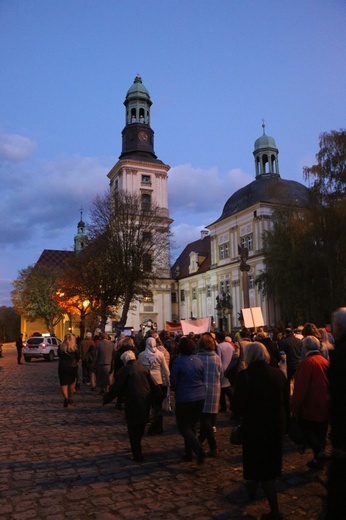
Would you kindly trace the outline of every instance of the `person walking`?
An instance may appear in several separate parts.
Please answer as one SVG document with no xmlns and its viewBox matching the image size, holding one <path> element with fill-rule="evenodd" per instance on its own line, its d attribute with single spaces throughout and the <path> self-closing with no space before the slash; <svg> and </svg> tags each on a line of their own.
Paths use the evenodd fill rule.
<svg viewBox="0 0 346 520">
<path fill-rule="evenodd" d="M 287 381 L 290 389 L 290 393 L 292 393 L 293 389 L 295 375 L 297 371 L 299 364 L 301 360 L 303 347 L 302 344 L 302 340 L 298 339 L 294 334 L 293 329 L 289 328 L 285 328 L 285 337 L 278 341 L 279 352 L 284 352 L 286 356 L 287 376 Z"/>
<path fill-rule="evenodd" d="M 213 337 L 208 333 L 202 334 L 197 346 L 198 346 L 197 358 L 201 360 L 203 364 L 205 373 L 205 379 L 206 393 L 204 405 L 200 420 L 200 433 L 198 438 L 202 446 L 206 439 L 209 446 L 208 456 L 217 457 L 217 444 L 215 434 L 217 415 L 219 408 L 221 389 L 222 361 L 216 351 L 216 343 Z"/>
<path fill-rule="evenodd" d="M 170 372 L 163 353 L 159 351 L 156 345 L 156 340 L 150 335 L 146 340 L 145 350 L 138 355 L 138 362 L 148 368 L 153 379 L 161 388 L 170 386 Z M 161 402 L 156 402 L 155 406 L 153 406 L 150 423 L 148 431 L 148 435 L 154 435 L 163 433 L 163 427 L 162 404 L 164 396 L 162 392 L 162 398 Z"/>
<path fill-rule="evenodd" d="M 90 384 L 90 361 L 92 358 L 95 345 L 92 339 L 92 332 L 87 332 L 84 339 L 80 343 L 80 352 L 82 363 L 82 377 L 83 383 Z"/>
<path fill-rule="evenodd" d="M 114 344 L 110 340 L 110 336 L 106 333 L 102 333 L 102 339 L 96 344 L 95 349 L 95 361 L 97 376 L 97 386 L 100 387 L 100 394 L 102 394 L 109 389 L 110 383 L 110 372 L 113 354 L 115 348 Z"/>
<path fill-rule="evenodd" d="M 63 405 L 66 409 L 68 405 L 73 403 L 72 397 L 75 391 L 75 387 L 78 367 L 79 355 L 79 351 L 74 334 L 69 333 L 65 335 L 63 342 L 59 345 L 58 352 L 59 359 L 58 372 L 61 389 L 64 399 Z"/>
<path fill-rule="evenodd" d="M 196 427 L 201 417 L 203 411 L 206 394 L 205 377 L 205 372 L 203 363 L 195 354 L 196 348 L 195 343 L 190 337 L 182 337 L 179 343 L 179 356 L 173 362 L 171 376 L 171 385 L 175 392 L 175 410 L 177 427 L 184 440 L 185 451 L 182 459 L 187 462 L 192 461 L 194 452 L 197 457 L 197 462 L 199 465 L 204 462 L 205 456 L 203 449 L 196 435 Z"/>
<path fill-rule="evenodd" d="M 329 404 L 330 400 L 329 391 L 329 386 L 327 374 L 329 363 L 321 354 L 321 345 L 319 340 L 314 336 L 308 336 L 303 339 L 304 357 L 300 364 L 295 377 L 295 382 L 293 394 L 291 400 L 291 411 L 298 419 L 303 436 L 303 442 L 313 450 L 314 456 L 312 460 L 308 462 L 308 466 L 312 469 L 317 470 L 323 468 L 325 461 L 325 451 L 329 417 Z"/>
<path fill-rule="evenodd" d="M 260 482 L 270 507 L 270 512 L 262 514 L 261 518 L 277 520 L 282 518 L 279 509 L 275 479 L 281 475 L 284 439 L 289 419 L 289 396 L 286 379 L 282 371 L 269 365 L 270 356 L 265 346 L 259 342 L 249 342 L 244 349 L 244 360 L 246 368 L 238 373 L 233 394 L 234 415 L 241 423 L 243 439 L 242 449 L 243 461 L 243 472 L 250 499 L 254 499 Z"/>
<path fill-rule="evenodd" d="M 121 356 L 121 361 L 124 365 L 115 374 L 114 381 L 109 390 L 103 397 L 103 405 L 107 404 L 120 395 L 124 396 L 125 406 L 125 414 L 132 455 L 132 460 L 139 462 L 143 460 L 141 441 L 149 418 L 149 414 L 151 405 L 160 391 L 159 386 L 153 379 L 148 368 L 136 360 L 136 356 L 134 350 L 127 350 Z"/>
<path fill-rule="evenodd" d="M 22 332 L 16 341 L 17 357 L 17 362 L 20 366 L 22 364 L 21 360 L 22 356 L 23 342 L 23 335 Z"/>
<path fill-rule="evenodd" d="M 232 345 L 232 344 L 225 340 L 226 336 L 224 332 L 217 332 L 216 339 L 218 343 L 216 347 L 216 352 L 219 356 L 221 361 L 222 369 L 223 374 L 230 363 L 235 350 Z M 232 396 L 232 390 L 230 382 L 228 378 L 223 375 L 222 374 L 221 381 L 220 408 L 220 412 L 227 413 L 227 408 L 226 395 L 229 402 L 229 407 L 231 410 Z"/>
</svg>

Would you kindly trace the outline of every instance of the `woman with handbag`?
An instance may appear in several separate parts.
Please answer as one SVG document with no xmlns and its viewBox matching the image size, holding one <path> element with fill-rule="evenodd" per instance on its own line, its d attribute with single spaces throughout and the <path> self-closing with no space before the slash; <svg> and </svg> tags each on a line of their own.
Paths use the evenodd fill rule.
<svg viewBox="0 0 346 520">
<path fill-rule="evenodd" d="M 259 342 L 249 342 L 244 349 L 244 358 L 246 369 L 238 373 L 234 391 L 234 412 L 235 418 L 241 421 L 243 465 L 243 472 L 250 499 L 254 499 L 258 486 L 260 482 L 270 506 L 270 512 L 262 514 L 262 519 L 272 519 L 277 520 L 282 518 L 279 509 L 275 479 L 281 475 L 284 438 L 288 423 L 290 412 L 288 387 L 286 378 L 280 369 L 269 365 L 270 356 L 265 346 Z"/>
</svg>

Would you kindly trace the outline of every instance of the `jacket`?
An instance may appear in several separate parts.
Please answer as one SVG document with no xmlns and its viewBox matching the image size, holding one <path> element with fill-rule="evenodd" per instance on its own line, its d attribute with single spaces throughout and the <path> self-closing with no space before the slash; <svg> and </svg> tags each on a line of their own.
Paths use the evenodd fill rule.
<svg viewBox="0 0 346 520">
<path fill-rule="evenodd" d="M 327 377 L 329 362 L 317 351 L 310 351 L 300 364 L 295 377 L 295 382 L 294 389 L 291 401 L 291 411 L 303 419 L 316 422 L 321 422 L 328 421 L 329 417 L 329 409 L 330 401 L 328 375 Z"/>
</svg>

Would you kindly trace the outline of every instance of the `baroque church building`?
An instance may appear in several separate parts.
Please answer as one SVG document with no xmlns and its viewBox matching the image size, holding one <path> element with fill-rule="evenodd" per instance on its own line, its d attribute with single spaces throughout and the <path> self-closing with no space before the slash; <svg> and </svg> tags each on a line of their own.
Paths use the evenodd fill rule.
<svg viewBox="0 0 346 520">
<path fill-rule="evenodd" d="M 275 302 L 260 293 L 254 283 L 257 276 L 266 269 L 262 252 L 262 234 L 272 228 L 272 215 L 275 208 L 281 205 L 290 205 L 301 209 L 309 203 L 309 189 L 296 181 L 285 180 L 280 177 L 278 156 L 279 152 L 274 139 L 266 135 L 263 123 L 263 135 L 254 142 L 255 180 L 237 191 L 226 201 L 221 215 L 216 221 L 207 226 L 207 231 L 203 231 L 200 239 L 187 246 L 172 267 L 172 278 L 174 279 L 173 304 L 174 319 L 195 319 L 212 315 L 216 328 L 227 331 L 240 326 L 239 315 L 243 308 L 261 308 L 264 324 L 272 327 L 282 318 Z M 242 252 L 246 252 L 246 264 L 242 256 Z M 243 276 L 244 266 L 248 276 Z"/>
<path fill-rule="evenodd" d="M 282 179 L 279 172 L 278 149 L 274 139 L 266 135 L 264 123 L 263 134 L 253 144 L 255 180 L 232 194 L 225 203 L 220 217 L 202 232 L 200 239 L 188 244 L 171 267 L 169 250 L 164 262 L 165 266 L 150 293 L 140 300 L 133 302 L 127 318 L 126 328 L 133 328 L 136 332 L 144 325 L 154 324 L 159 330 L 179 325 L 180 320 L 211 317 L 217 329 L 228 330 L 240 326 L 238 317 L 243 308 L 260 307 L 265 325 L 272 326 L 281 318 L 280 311 L 272 300 L 260 293 L 254 283 L 256 278 L 265 268 L 262 246 L 262 234 L 272 228 L 272 215 L 275 208 L 281 205 L 289 205 L 301 208 L 309 203 L 309 189 L 298 182 Z M 169 233 L 170 219 L 168 205 L 168 172 L 171 168 L 157 157 L 154 150 L 154 132 L 151 126 L 150 110 L 153 101 L 138 74 L 125 97 L 125 125 L 122 131 L 122 147 L 119 159 L 108 174 L 111 190 L 129 192 L 140 196 L 142 207 L 148 207 L 152 204 L 159 208 L 160 226 Z M 82 213 L 74 241 L 74 251 L 56 251 L 44 250 L 37 263 L 61 266 L 67 257 L 83 249 L 87 244 Z M 55 333 L 60 337 L 70 330 L 79 335 L 68 316 L 58 325 Z M 28 336 L 39 323 L 29 323 L 22 317 L 22 331 Z M 105 330 L 110 333 L 116 332 L 117 320 L 110 320 Z"/>
</svg>

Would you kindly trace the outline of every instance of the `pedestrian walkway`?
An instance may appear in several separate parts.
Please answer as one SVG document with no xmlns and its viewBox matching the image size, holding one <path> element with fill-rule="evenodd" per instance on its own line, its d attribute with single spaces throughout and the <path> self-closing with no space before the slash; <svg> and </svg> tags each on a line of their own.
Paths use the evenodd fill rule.
<svg viewBox="0 0 346 520">
<path fill-rule="evenodd" d="M 164 434 L 156 437 L 145 437 L 143 441 L 144 463 L 132 463 L 123 411 L 115 410 L 115 403 L 102 406 L 102 396 L 85 384 L 76 392 L 73 405 L 64 408 L 58 380 L 58 363 L 37 360 L 17 366 L 15 345 L 6 345 L 0 363 L 0 520 L 25 520 L 29 519 L 50 520 L 112 520 L 162 520 L 218 520 L 239 519 L 256 520 L 269 509 L 262 494 L 256 502 L 248 503 L 242 480 L 241 449 L 229 445 L 230 422 L 227 414 L 220 414 L 216 433 L 219 450 L 218 459 L 207 458 L 203 466 L 180 461 L 184 443 L 176 430 L 173 413 L 164 416 Z M 323 485 L 324 473 L 314 474 L 305 464 L 311 457 L 311 452 L 301 456 L 291 442 L 287 441 L 282 478 L 278 482 L 280 504 L 285 519 L 298 520 L 320 519 L 326 490 Z"/>
</svg>

